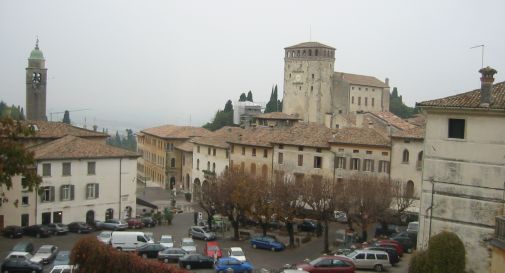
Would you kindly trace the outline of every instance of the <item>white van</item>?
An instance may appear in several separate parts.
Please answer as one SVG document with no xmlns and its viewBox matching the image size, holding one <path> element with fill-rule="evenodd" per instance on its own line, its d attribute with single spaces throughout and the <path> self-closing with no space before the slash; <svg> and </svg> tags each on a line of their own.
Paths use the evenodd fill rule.
<svg viewBox="0 0 505 273">
<path fill-rule="evenodd" d="M 120 251 L 135 251 L 137 248 L 149 243 L 154 243 L 152 239 L 143 232 L 126 232 L 116 231 L 118 232 L 113 232 L 111 238 L 110 242 L 113 248 L 115 248 Z"/>
</svg>

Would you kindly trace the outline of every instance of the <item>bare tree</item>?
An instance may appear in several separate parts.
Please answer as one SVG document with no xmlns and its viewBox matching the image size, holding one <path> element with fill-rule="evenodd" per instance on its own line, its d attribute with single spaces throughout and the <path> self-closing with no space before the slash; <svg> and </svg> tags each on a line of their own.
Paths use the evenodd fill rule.
<svg viewBox="0 0 505 273">
<path fill-rule="evenodd" d="M 413 206 L 416 201 L 415 197 L 416 193 L 414 188 L 410 186 L 406 182 L 398 180 L 391 180 L 392 200 L 392 205 L 391 207 L 393 216 L 403 222 L 402 220 L 406 214 L 409 208 L 413 207 Z"/>
<path fill-rule="evenodd" d="M 259 222 L 262 228 L 262 232 L 264 236 L 266 235 L 269 223 L 272 218 L 275 214 L 275 205 L 273 199 L 273 192 L 272 184 L 270 180 L 264 177 L 254 177 L 255 187 L 249 192 L 252 196 L 254 200 L 254 203 L 250 211 L 251 216 Z"/>
<path fill-rule="evenodd" d="M 214 216 L 216 212 L 215 205 L 219 198 L 219 194 L 216 179 L 212 179 L 209 181 L 205 181 L 202 185 L 201 197 L 199 199 L 199 206 L 206 212 L 207 216 L 207 222 L 208 226 L 212 231 L 212 221 Z"/>
</svg>

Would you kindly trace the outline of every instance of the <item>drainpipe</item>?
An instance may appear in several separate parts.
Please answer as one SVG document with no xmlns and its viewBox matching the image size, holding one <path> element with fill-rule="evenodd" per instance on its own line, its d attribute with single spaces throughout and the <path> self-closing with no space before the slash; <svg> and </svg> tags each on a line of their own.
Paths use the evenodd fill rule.
<svg viewBox="0 0 505 273">
<path fill-rule="evenodd" d="M 434 179 L 432 178 L 431 177 L 430 181 L 432 184 L 431 199 L 431 203 L 429 208 L 430 210 L 429 228 L 429 232 L 428 245 L 429 246 L 430 239 L 431 239 L 432 221 L 433 212 L 434 194 Z"/>
</svg>

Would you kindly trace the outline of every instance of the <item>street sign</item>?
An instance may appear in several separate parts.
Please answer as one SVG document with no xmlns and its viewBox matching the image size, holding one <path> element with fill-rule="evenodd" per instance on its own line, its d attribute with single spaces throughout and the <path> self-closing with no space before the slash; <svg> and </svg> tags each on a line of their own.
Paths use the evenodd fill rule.
<svg viewBox="0 0 505 273">
<path fill-rule="evenodd" d="M 202 212 L 198 212 L 198 218 L 199 220 L 203 220 L 203 213 Z"/>
</svg>

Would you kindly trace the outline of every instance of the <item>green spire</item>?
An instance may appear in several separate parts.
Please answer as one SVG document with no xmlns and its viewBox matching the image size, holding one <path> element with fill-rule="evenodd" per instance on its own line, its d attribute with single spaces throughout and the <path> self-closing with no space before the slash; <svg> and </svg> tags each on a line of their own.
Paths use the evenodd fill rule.
<svg viewBox="0 0 505 273">
<path fill-rule="evenodd" d="M 42 51 L 39 50 L 39 45 L 38 47 L 39 40 L 37 36 L 37 38 L 35 48 L 31 51 L 29 59 L 33 59 L 44 60 L 44 57 Z"/>
</svg>

